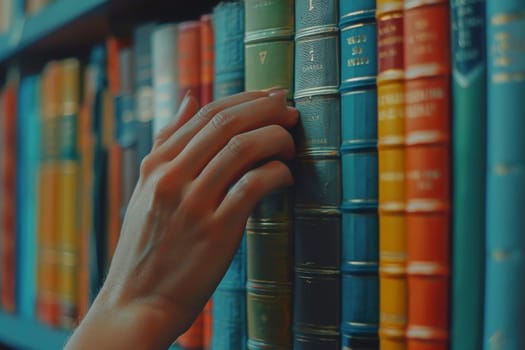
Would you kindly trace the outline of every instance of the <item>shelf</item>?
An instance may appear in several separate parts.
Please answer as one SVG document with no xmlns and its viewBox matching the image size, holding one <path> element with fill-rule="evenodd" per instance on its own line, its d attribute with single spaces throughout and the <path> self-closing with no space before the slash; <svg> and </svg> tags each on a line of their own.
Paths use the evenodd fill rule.
<svg viewBox="0 0 525 350">
<path fill-rule="evenodd" d="M 107 4 L 109 0 L 85 0 L 79 1 L 59 0 L 51 3 L 31 17 L 19 19 L 12 26 L 8 31 L 0 36 L 0 64 L 30 46 L 44 38 L 55 31 L 71 23 L 82 16 L 86 16 Z"/>
<path fill-rule="evenodd" d="M 69 332 L 51 328 L 33 320 L 26 320 L 0 312 L 0 339 L 2 344 L 12 347 L 18 350 L 51 350 L 63 348 L 70 334 Z"/>
</svg>

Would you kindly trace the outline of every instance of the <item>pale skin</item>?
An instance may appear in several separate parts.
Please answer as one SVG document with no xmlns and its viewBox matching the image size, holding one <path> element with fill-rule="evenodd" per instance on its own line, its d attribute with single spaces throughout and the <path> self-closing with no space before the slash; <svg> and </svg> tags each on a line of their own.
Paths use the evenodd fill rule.
<svg viewBox="0 0 525 350">
<path fill-rule="evenodd" d="M 292 159 L 295 152 L 293 138 L 287 130 L 295 125 L 298 119 L 298 111 L 286 105 L 286 91 L 278 89 L 244 92 L 212 103 L 200 109 L 195 98 L 190 95 L 186 96 L 173 123 L 160 132 L 156 139 L 152 150 L 142 163 L 140 178 L 130 201 L 122 227 L 121 234 L 106 280 L 88 313 L 67 343 L 65 350 L 90 349 L 167 349 L 174 340 L 188 328 L 208 300 L 223 276 L 240 242 L 246 221 L 257 202 L 270 192 L 293 183 L 292 173 L 282 161 Z"/>
</svg>

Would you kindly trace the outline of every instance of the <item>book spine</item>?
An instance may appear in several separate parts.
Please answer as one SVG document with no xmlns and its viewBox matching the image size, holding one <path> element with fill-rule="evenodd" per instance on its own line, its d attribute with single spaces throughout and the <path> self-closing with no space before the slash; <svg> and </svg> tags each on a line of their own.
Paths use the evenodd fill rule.
<svg viewBox="0 0 525 350">
<path fill-rule="evenodd" d="M 177 48 L 178 61 L 177 65 L 178 75 L 179 104 L 189 90 L 192 94 L 199 102 L 200 101 L 201 89 L 201 76 L 200 31 L 200 21 L 187 21 L 179 23 L 178 27 Z"/>
<path fill-rule="evenodd" d="M 454 316 L 451 320 L 451 349 L 482 349 L 482 338 L 484 298 L 483 293 L 484 286 L 485 254 L 485 222 L 479 218 L 485 218 L 486 140 L 486 68 L 485 31 L 485 0 L 466 2 L 454 0 L 450 1 L 451 33 L 452 92 L 453 102 L 452 118 L 453 142 L 453 181 L 452 264 L 452 302 L 451 309 Z"/>
<path fill-rule="evenodd" d="M 406 231 L 404 169 L 405 148 L 404 143 L 404 95 L 403 18 L 403 0 L 383 0 L 377 2 L 376 18 L 378 29 L 378 76 L 377 80 L 378 112 L 377 119 L 379 172 L 378 177 L 379 203 L 379 263 L 380 285 L 380 348 L 388 350 L 402 350 L 406 348 L 407 297 L 406 258 Z"/>
<path fill-rule="evenodd" d="M 343 349 L 352 349 L 360 343 L 365 349 L 378 348 L 379 298 L 378 255 L 378 175 L 377 136 L 377 90 L 376 86 L 377 66 L 377 27 L 375 19 L 376 1 L 341 1 L 339 15 L 341 55 L 341 155 L 342 199 L 341 205 L 342 215 L 342 236 L 341 240 L 342 252 L 341 262 L 342 282 L 342 310 L 341 331 Z"/>
<path fill-rule="evenodd" d="M 341 168 L 339 152 L 340 138 L 339 63 L 338 1 L 295 1 L 295 86 L 294 101 L 300 115 L 296 138 L 298 146 L 295 168 L 294 244 L 295 262 L 293 318 L 294 349 L 340 349 L 341 291 L 340 264 L 341 218 L 340 212 L 341 190 Z"/>
<path fill-rule="evenodd" d="M 213 296 L 212 315 L 213 313 L 211 346 L 212 350 L 246 349 L 247 334 L 246 325 L 246 235 L 244 235 L 239 247 L 225 275 L 219 284 Z M 221 2 L 214 8 L 212 17 L 214 36 L 214 66 L 213 97 L 217 99 L 237 93 L 244 90 L 244 9 L 242 1 Z"/>
<path fill-rule="evenodd" d="M 264 198 L 257 206 L 247 222 L 247 303 L 248 349 L 274 348 L 279 349 L 290 349 L 292 345 L 291 323 L 292 319 L 292 236 L 293 232 L 292 191 L 290 187 L 273 193 Z M 294 21 L 294 0 L 271 1 L 249 0 L 245 2 L 245 90 L 255 90 L 278 87 L 287 89 L 289 101 L 293 99 Z"/>
<path fill-rule="evenodd" d="M 51 326 L 58 326 L 59 322 L 58 276 L 58 253 L 57 248 L 59 225 L 58 198 L 59 186 L 59 167 L 58 167 L 60 130 L 58 127 L 59 123 L 60 103 L 59 91 L 61 91 L 61 65 L 56 61 L 51 61 L 44 67 L 41 91 L 41 114 L 42 120 L 41 129 L 42 155 L 39 172 L 38 217 L 38 261 L 37 284 L 37 317 L 43 322 Z"/>
<path fill-rule="evenodd" d="M 450 69 L 449 2 L 437 0 L 428 2 L 405 1 L 404 6 L 405 107 L 405 141 L 406 145 L 405 164 L 407 252 L 408 300 L 407 349 L 448 349 L 450 256 L 449 250 L 450 230 L 450 199 L 451 194 L 450 177 Z"/>
<path fill-rule="evenodd" d="M 214 65 L 214 33 L 211 14 L 205 14 L 200 17 L 200 53 L 201 57 L 200 78 L 201 86 L 200 103 L 202 107 L 214 100 L 213 91 Z M 209 350 L 211 345 L 212 331 L 212 308 L 213 302 L 211 297 L 202 311 L 203 319 L 203 349 Z"/>
<path fill-rule="evenodd" d="M 78 291 L 77 274 L 79 266 L 78 258 L 79 254 L 79 225 L 77 220 L 78 212 L 79 195 L 78 190 L 79 172 L 78 149 L 77 145 L 78 133 L 79 93 L 80 71 L 80 62 L 75 59 L 68 59 L 61 62 L 62 66 L 61 101 L 59 123 L 60 136 L 59 145 L 59 192 L 58 211 L 60 215 L 58 233 L 59 270 L 58 274 L 60 313 L 60 325 L 65 328 L 73 328 L 77 319 Z"/>
<path fill-rule="evenodd" d="M 20 311 L 16 309 L 17 297 L 16 282 L 18 275 L 16 260 L 16 251 L 18 247 L 16 228 L 16 222 L 19 218 L 16 209 L 16 182 L 17 146 L 16 141 L 17 115 L 16 110 L 18 94 L 18 82 L 13 79 L 9 79 L 3 90 L 2 97 L 2 102 L 1 119 L 2 125 L 1 148 L 3 153 L 2 158 L 3 163 L 2 172 L 2 194 L 0 222 L 0 235 L 1 241 L 0 246 L 2 249 L 0 253 L 1 279 L 0 287 L 1 297 L 1 307 L 5 312 L 14 313 Z"/>
<path fill-rule="evenodd" d="M 525 3 L 521 1 L 498 1 L 488 0 L 486 11 L 487 34 L 486 39 L 488 57 L 487 64 L 487 194 L 486 221 L 486 250 L 485 315 L 483 349 L 519 349 L 525 347 L 525 336 L 523 332 L 525 301 L 522 294 L 525 289 L 525 281 L 523 256 L 525 255 L 525 238 L 523 234 L 525 199 L 525 157 L 521 149 L 525 146 L 522 131 L 525 126 L 524 112 L 525 108 L 525 62 L 523 58 L 525 38 Z"/>
<path fill-rule="evenodd" d="M 175 117 L 178 107 L 178 97 L 177 52 L 177 25 L 174 23 L 168 23 L 163 25 L 159 25 L 152 34 L 152 58 L 153 78 L 154 104 L 153 137 Z"/>
<path fill-rule="evenodd" d="M 39 90 L 40 78 L 36 75 L 30 75 L 21 80 L 19 95 L 17 133 L 18 152 L 17 175 L 17 211 L 19 220 L 17 220 L 17 231 L 19 235 L 19 241 L 17 259 L 20 273 L 19 280 L 19 296 L 17 308 L 22 316 L 28 319 L 35 319 L 36 285 L 37 255 L 37 234 L 38 168 L 40 160 L 40 131 L 39 108 Z M 31 128 L 25 128 L 28 124 Z"/>
<path fill-rule="evenodd" d="M 155 23 L 146 23 L 135 28 L 133 38 L 134 44 L 133 48 L 134 52 L 134 66 L 135 72 L 134 77 L 135 108 L 137 139 L 136 149 L 137 155 L 137 171 L 140 171 L 140 165 L 143 159 L 151 150 L 152 144 L 154 109 L 154 99 L 152 71 L 152 59 L 151 48 L 152 34 L 156 27 Z"/>
</svg>

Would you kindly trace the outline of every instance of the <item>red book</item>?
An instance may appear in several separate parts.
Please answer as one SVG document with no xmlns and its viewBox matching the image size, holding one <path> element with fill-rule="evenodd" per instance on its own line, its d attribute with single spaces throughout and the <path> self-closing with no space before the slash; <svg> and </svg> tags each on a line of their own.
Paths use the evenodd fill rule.
<svg viewBox="0 0 525 350">
<path fill-rule="evenodd" d="M 178 57 L 179 101 L 180 102 L 189 89 L 192 93 L 200 102 L 201 88 L 201 57 L 200 50 L 201 46 L 200 41 L 201 26 L 200 21 L 187 21 L 179 24 L 178 29 L 177 47 Z"/>
<path fill-rule="evenodd" d="M 119 38 L 111 36 L 106 40 L 107 62 L 107 66 L 108 86 L 110 91 L 113 96 L 119 95 L 121 88 L 120 74 L 119 53 L 122 48 L 131 46 L 130 40 L 126 38 Z"/>
<path fill-rule="evenodd" d="M 408 350 L 448 350 L 450 261 L 449 241 L 450 231 L 450 141 L 451 137 L 450 122 L 450 68 L 449 1 L 437 0 L 432 2 L 405 1 L 404 18 L 405 39 L 404 43 L 405 61 L 405 134 L 406 146 L 405 173 L 406 185 L 405 189 L 407 218 L 406 226 L 407 232 L 408 317 L 407 333 Z"/>
<path fill-rule="evenodd" d="M 17 84 L 14 82 L 8 82 L 4 89 L 2 94 L 1 127 L 1 144 L 2 160 L 1 175 L 2 183 L 1 218 L 0 234 L 1 240 L 1 305 L 3 310 L 9 312 L 14 313 L 16 308 L 16 293 L 15 289 L 16 267 L 15 254 L 16 256 L 16 234 L 15 230 L 16 206 L 16 194 L 15 190 L 16 168 L 16 126 Z"/>
</svg>

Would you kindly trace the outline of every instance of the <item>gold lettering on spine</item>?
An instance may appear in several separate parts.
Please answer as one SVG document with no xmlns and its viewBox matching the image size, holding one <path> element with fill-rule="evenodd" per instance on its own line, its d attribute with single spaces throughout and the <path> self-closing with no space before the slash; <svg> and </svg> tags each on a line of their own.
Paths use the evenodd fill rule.
<svg viewBox="0 0 525 350">
<path fill-rule="evenodd" d="M 367 38 L 366 34 L 357 34 L 346 39 L 347 44 L 351 46 L 351 50 L 352 56 L 351 58 L 347 59 L 347 66 L 350 67 L 366 65 L 370 63 L 369 57 L 363 55 L 364 52 L 363 47 L 361 44 L 365 44 L 367 42 Z"/>
<path fill-rule="evenodd" d="M 406 114 L 407 118 L 434 117 L 437 106 L 437 101 L 445 99 L 445 92 L 440 88 L 428 88 L 430 89 L 413 90 L 408 92 L 405 97 L 407 105 Z"/>
<path fill-rule="evenodd" d="M 253 7 L 254 9 L 271 6 L 273 5 L 273 0 L 258 0 L 253 3 Z"/>
<path fill-rule="evenodd" d="M 500 31 L 495 33 L 490 46 L 490 52 L 493 58 L 492 63 L 495 69 L 510 68 L 515 69 L 519 67 L 523 67 L 522 59 L 525 54 L 525 34 L 500 30 Z M 491 76 L 492 83 L 504 83 L 521 81 L 525 81 L 525 71 L 516 71 L 512 72 L 498 71 Z M 498 14 L 491 18 L 492 25 L 497 26 L 503 26 L 511 24 L 514 22 L 525 22 L 525 12 L 518 12 L 520 13 Z"/>
<path fill-rule="evenodd" d="M 325 66 L 321 63 L 312 63 L 310 64 L 304 65 L 302 68 L 302 72 L 304 73 L 312 71 L 316 71 L 323 70 Z M 313 47 L 309 50 L 308 54 L 310 63 L 311 62 L 315 62 L 316 58 L 315 51 Z"/>
<path fill-rule="evenodd" d="M 264 51 L 260 51 L 258 54 L 260 63 L 263 65 L 265 64 L 266 59 L 267 55 L 267 51 L 266 50 Z"/>
</svg>

